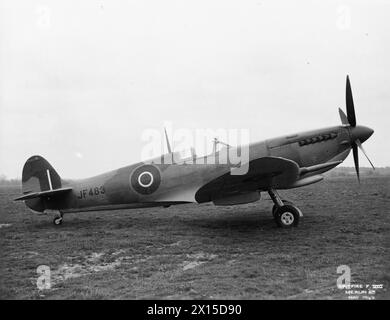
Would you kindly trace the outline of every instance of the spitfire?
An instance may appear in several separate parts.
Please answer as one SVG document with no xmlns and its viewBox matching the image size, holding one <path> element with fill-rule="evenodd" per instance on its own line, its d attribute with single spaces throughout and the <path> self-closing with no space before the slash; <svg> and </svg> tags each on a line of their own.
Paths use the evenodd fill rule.
<svg viewBox="0 0 390 320">
<path fill-rule="evenodd" d="M 168 158 L 174 154 L 167 138 L 168 153 L 158 158 L 117 169 L 91 178 L 71 181 L 62 179 L 48 161 L 38 155 L 30 157 L 24 165 L 22 176 L 22 196 L 14 200 L 23 200 L 28 207 L 37 212 L 55 212 L 54 225 L 61 225 L 64 213 L 150 207 L 161 206 L 165 207 L 186 203 L 199 203 L 212 202 L 216 205 L 233 205 L 249 203 L 260 200 L 262 192 L 267 192 L 274 203 L 272 214 L 277 225 L 286 228 L 297 226 L 302 215 L 301 210 L 292 203 L 280 197 L 277 190 L 295 188 L 322 181 L 324 172 L 332 169 L 344 161 L 352 149 L 357 176 L 360 183 L 358 150 L 360 149 L 374 168 L 361 145 L 374 133 L 372 129 L 357 124 L 354 105 L 349 77 L 347 75 L 346 90 L 346 114 L 339 108 L 342 125 L 335 126 L 269 139 L 244 146 L 248 152 L 248 159 L 246 163 L 241 163 L 241 167 L 246 167 L 242 174 L 234 174 L 236 166 L 230 163 L 220 163 L 216 160 L 224 150 L 215 150 L 198 162 L 194 153 L 189 159 L 183 159 L 170 163 L 161 163 L 161 157 Z M 226 145 L 225 148 L 234 148 Z"/>
</svg>

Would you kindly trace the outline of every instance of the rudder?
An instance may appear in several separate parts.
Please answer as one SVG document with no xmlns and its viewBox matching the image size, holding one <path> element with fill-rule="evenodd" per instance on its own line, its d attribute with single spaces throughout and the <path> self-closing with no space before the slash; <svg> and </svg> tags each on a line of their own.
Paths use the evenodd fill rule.
<svg viewBox="0 0 390 320">
<path fill-rule="evenodd" d="M 22 177 L 22 193 L 24 194 L 32 192 L 38 192 L 56 189 L 61 188 L 62 184 L 61 179 L 59 175 L 46 159 L 38 155 L 36 155 L 29 158 L 26 162 L 23 168 Z"/>
</svg>

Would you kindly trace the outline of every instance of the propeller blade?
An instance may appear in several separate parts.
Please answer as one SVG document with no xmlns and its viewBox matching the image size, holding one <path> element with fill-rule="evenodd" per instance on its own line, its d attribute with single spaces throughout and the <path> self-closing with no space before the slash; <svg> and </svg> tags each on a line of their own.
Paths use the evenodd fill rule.
<svg viewBox="0 0 390 320">
<path fill-rule="evenodd" d="M 363 147 L 359 139 L 358 138 L 355 142 L 357 145 L 361 150 L 367 159 L 374 170 L 375 170 L 375 168 L 371 161 L 370 160 Z"/>
<path fill-rule="evenodd" d="M 341 121 L 343 125 L 349 125 L 349 123 L 347 117 L 344 112 L 340 107 L 339 109 L 339 113 Z"/>
<path fill-rule="evenodd" d="M 347 76 L 346 89 L 346 102 L 347 116 L 349 124 L 353 127 L 357 126 L 356 125 L 356 119 L 354 105 L 351 87 L 350 83 L 349 76 Z"/>
<path fill-rule="evenodd" d="M 359 166 L 358 149 L 358 147 L 356 143 L 355 142 L 352 144 L 353 156 L 354 160 L 355 168 L 357 175 L 357 177 L 360 184 Z"/>
</svg>

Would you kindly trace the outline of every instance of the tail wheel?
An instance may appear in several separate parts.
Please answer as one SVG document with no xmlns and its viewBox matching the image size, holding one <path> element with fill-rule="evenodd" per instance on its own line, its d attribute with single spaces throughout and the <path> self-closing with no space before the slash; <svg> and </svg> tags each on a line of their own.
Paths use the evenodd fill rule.
<svg viewBox="0 0 390 320">
<path fill-rule="evenodd" d="M 276 222 L 279 227 L 286 228 L 294 227 L 298 225 L 300 214 L 299 216 L 299 211 L 296 207 L 292 205 L 286 204 L 276 209 L 274 216 Z"/>
<path fill-rule="evenodd" d="M 55 217 L 53 221 L 54 225 L 61 225 L 63 220 L 63 218 L 61 217 Z"/>
</svg>

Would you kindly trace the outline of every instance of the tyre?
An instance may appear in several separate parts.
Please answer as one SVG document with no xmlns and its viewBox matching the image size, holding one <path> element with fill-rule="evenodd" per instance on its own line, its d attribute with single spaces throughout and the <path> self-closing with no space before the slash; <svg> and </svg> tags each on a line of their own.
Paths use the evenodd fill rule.
<svg viewBox="0 0 390 320">
<path fill-rule="evenodd" d="M 61 225 L 62 223 L 63 218 L 61 217 L 55 217 L 53 221 L 54 225 Z"/>
<path fill-rule="evenodd" d="M 279 227 L 286 228 L 295 227 L 298 225 L 300 216 L 299 213 L 299 209 L 292 205 L 286 204 L 276 209 L 274 216 L 276 222 Z"/>
<path fill-rule="evenodd" d="M 274 217 L 275 215 L 275 211 L 276 213 L 277 206 L 274 204 L 272 208 L 272 213 Z M 288 205 L 286 204 L 290 205 L 293 205 L 293 203 L 287 200 L 283 200 L 285 199 L 282 200 L 283 204 Z"/>
</svg>

